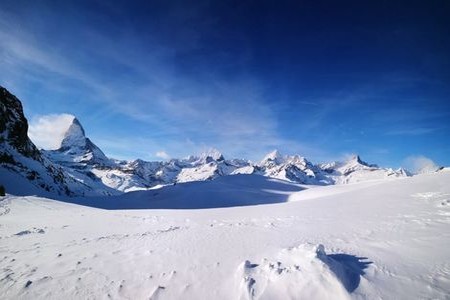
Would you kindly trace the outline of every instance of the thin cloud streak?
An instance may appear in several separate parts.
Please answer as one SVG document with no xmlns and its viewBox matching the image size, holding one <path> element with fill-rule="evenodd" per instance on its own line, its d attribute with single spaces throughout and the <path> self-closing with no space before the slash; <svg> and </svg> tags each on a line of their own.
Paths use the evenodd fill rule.
<svg viewBox="0 0 450 300">
<path fill-rule="evenodd" d="M 432 133 L 440 129 L 438 128 L 412 128 L 408 129 L 404 129 L 394 130 L 386 133 L 386 135 L 399 136 L 413 136 L 424 135 Z"/>
</svg>

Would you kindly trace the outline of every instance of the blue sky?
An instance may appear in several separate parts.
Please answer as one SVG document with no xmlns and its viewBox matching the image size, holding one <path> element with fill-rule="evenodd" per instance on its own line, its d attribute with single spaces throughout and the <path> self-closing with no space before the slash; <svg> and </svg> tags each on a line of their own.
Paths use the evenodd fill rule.
<svg viewBox="0 0 450 300">
<path fill-rule="evenodd" d="M 450 164 L 450 3 L 445 1 L 278 1 L 132 1 L 46 1 L 0 1 L 0 83 L 21 99 L 32 129 L 43 121 L 56 120 L 47 130 L 61 129 L 57 116 L 66 113 L 77 116 L 89 136 L 108 155 L 119 158 L 139 158 L 151 160 L 161 157 L 182 157 L 212 147 L 219 148 L 227 157 L 242 157 L 258 160 L 267 152 L 276 149 L 288 154 L 298 153 L 316 162 L 338 159 L 352 153 L 359 153 L 365 160 L 385 166 L 401 166 L 407 157 L 423 155 L 442 165 Z M 35 141 L 40 147 L 48 147 L 45 141 Z"/>
</svg>

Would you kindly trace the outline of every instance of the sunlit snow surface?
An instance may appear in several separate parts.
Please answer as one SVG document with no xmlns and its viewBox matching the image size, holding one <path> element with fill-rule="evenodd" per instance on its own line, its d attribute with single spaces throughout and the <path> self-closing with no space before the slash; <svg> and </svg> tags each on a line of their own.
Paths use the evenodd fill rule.
<svg viewBox="0 0 450 300">
<path fill-rule="evenodd" d="M 243 175 L 230 179 L 182 184 L 144 192 L 135 192 L 103 200 L 93 199 L 100 206 L 111 200 L 112 208 L 126 208 L 127 201 L 132 206 L 164 208 L 176 207 L 181 209 L 164 209 L 108 210 L 60 202 L 43 198 L 6 196 L 0 201 L 0 299 L 353 299 L 448 299 L 450 288 L 450 171 L 445 171 L 406 178 L 335 186 L 309 187 Z M 227 200 L 240 207 L 197 209 L 192 207 L 205 207 L 205 203 L 220 204 Z"/>
</svg>

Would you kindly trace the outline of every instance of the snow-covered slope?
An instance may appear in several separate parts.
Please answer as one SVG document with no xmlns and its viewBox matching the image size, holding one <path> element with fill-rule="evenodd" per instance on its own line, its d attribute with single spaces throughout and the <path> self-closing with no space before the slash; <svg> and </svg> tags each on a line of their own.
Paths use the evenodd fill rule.
<svg viewBox="0 0 450 300">
<path fill-rule="evenodd" d="M 440 172 L 393 180 L 368 181 L 354 184 L 317 187 L 296 191 L 297 186 L 288 183 L 289 189 L 278 180 L 275 186 L 271 180 L 252 182 L 254 176 L 240 176 L 241 181 L 231 182 L 222 180 L 181 184 L 153 191 L 126 194 L 123 200 L 144 203 L 144 193 L 150 206 L 155 196 L 167 203 L 186 186 L 187 192 L 181 201 L 187 203 L 213 203 L 217 196 L 233 201 L 235 196 L 247 192 L 248 198 L 253 190 L 255 200 L 268 191 L 266 200 L 274 204 L 228 208 L 171 210 L 104 210 L 64 203 L 43 198 L 6 196 L 0 199 L 0 294 L 2 299 L 297 299 L 448 299 L 450 287 L 450 171 L 444 170 Z M 204 192 L 186 196 L 196 190 Z M 198 190 L 188 186 L 197 184 Z"/>
<path fill-rule="evenodd" d="M 407 171 L 401 168 L 397 170 L 394 170 L 390 168 L 381 168 L 376 165 L 367 163 L 361 160 L 358 155 L 354 155 L 348 160 L 344 162 L 335 162 L 319 165 L 319 168 L 327 174 L 326 177 L 336 184 L 341 184 L 352 183 L 370 180 L 385 179 L 391 178 L 406 177 L 411 175 Z"/>
</svg>

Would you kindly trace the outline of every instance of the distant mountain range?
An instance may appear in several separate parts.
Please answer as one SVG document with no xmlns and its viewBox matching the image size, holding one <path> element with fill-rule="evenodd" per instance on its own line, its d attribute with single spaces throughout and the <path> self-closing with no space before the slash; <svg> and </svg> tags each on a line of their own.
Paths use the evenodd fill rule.
<svg viewBox="0 0 450 300">
<path fill-rule="evenodd" d="M 122 161 L 109 158 L 87 137 L 79 120 L 75 118 L 65 134 L 58 150 L 39 150 L 27 136 L 28 124 L 24 115 L 21 102 L 4 88 L 0 87 L 0 183 L 6 187 L 7 192 L 24 195 L 33 194 L 48 193 L 71 197 L 84 196 L 117 195 L 125 192 L 155 188 L 160 186 L 195 181 L 212 180 L 221 176 L 231 176 L 237 174 L 255 174 L 310 185 L 320 185 L 343 184 L 369 180 L 411 176 L 405 169 L 380 168 L 376 165 L 365 163 L 359 156 L 355 156 L 344 162 L 333 162 L 325 164 L 314 164 L 299 155 L 289 156 L 283 155 L 276 151 L 267 154 L 261 162 L 257 163 L 242 159 L 227 159 L 218 151 L 213 149 L 198 156 L 193 156 L 183 159 L 172 159 L 168 161 L 146 161 L 142 160 Z"/>
</svg>

